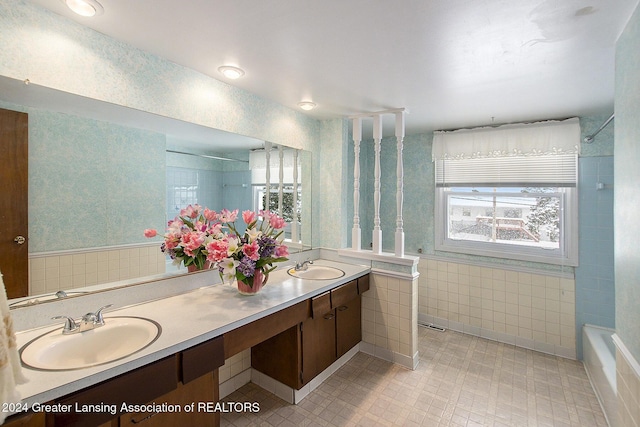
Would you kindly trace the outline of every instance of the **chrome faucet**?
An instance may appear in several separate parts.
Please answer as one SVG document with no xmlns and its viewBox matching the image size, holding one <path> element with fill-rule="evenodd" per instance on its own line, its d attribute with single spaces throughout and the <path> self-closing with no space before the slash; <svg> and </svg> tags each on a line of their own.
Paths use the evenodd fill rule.
<svg viewBox="0 0 640 427">
<path fill-rule="evenodd" d="M 65 322 L 63 330 L 64 335 L 82 332 L 89 330 L 91 330 L 104 325 L 105 323 L 102 312 L 113 305 L 109 304 L 100 308 L 94 313 L 88 313 L 81 317 L 81 319 L 77 321 L 68 316 L 56 316 L 51 319 L 65 319 Z"/>
<path fill-rule="evenodd" d="M 308 265 L 312 265 L 314 261 L 310 260 L 306 260 L 301 263 L 297 262 L 294 268 L 297 271 L 305 271 L 308 269 Z"/>
</svg>

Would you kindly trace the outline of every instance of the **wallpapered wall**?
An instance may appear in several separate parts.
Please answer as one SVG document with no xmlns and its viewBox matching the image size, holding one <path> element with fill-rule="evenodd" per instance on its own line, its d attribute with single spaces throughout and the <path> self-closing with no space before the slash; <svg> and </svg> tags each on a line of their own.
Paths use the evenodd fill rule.
<svg viewBox="0 0 640 427">
<path fill-rule="evenodd" d="M 615 191 L 615 265 L 616 287 L 616 321 L 617 333 L 632 353 L 636 360 L 640 360 L 640 311 L 637 306 L 640 299 L 640 252 L 638 248 L 638 236 L 640 236 L 640 222 L 638 218 L 638 203 L 640 199 L 640 190 L 638 186 L 640 179 L 640 122 L 638 118 L 640 111 L 640 58 L 637 53 L 640 49 L 640 8 L 637 8 L 618 41 L 616 51 L 616 78 L 615 101 L 616 120 L 615 135 L 615 158 L 614 165 L 616 186 Z"/>
<path fill-rule="evenodd" d="M 0 0 L 0 38 L 4 42 L 0 53 L 0 75 L 20 80 L 29 79 L 32 83 L 72 93 L 191 122 L 210 127 L 311 151 L 314 171 L 313 188 L 314 246 L 341 247 L 341 234 L 334 234 L 336 224 L 343 228 L 347 220 L 341 215 L 338 220 L 321 215 L 320 204 L 315 203 L 315 195 L 320 194 L 324 202 L 339 206 L 345 198 L 343 183 L 334 184 L 342 175 L 342 163 L 330 161 L 320 167 L 321 149 L 330 157 L 334 151 L 342 150 L 345 134 L 345 121 L 341 119 L 318 121 L 299 112 L 207 76 L 152 55 L 82 26 L 33 4 L 20 0 Z"/>
</svg>

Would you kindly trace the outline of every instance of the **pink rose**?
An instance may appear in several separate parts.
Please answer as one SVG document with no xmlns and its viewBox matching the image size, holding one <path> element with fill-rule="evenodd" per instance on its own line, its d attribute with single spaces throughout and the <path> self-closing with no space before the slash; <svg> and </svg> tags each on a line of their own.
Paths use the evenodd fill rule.
<svg viewBox="0 0 640 427">
<path fill-rule="evenodd" d="M 194 251 L 200 247 L 204 241 L 205 237 L 204 235 L 195 231 L 190 232 L 186 233 L 182 236 L 181 243 L 185 253 L 190 256 L 195 256 Z"/>
<path fill-rule="evenodd" d="M 157 235 L 157 231 L 154 229 L 145 229 L 144 232 L 144 236 L 148 238 L 151 238 L 156 236 Z"/>
<path fill-rule="evenodd" d="M 219 240 L 215 240 L 207 245 L 206 249 L 208 253 L 207 258 L 210 261 L 215 262 L 219 262 L 227 257 L 228 242 Z"/>
<path fill-rule="evenodd" d="M 244 221 L 246 224 L 250 224 L 254 221 L 255 221 L 256 216 L 255 212 L 248 210 L 246 210 L 242 212 L 242 216 Z"/>
<path fill-rule="evenodd" d="M 252 260 L 256 261 L 260 258 L 259 253 L 259 246 L 257 241 L 255 241 L 249 244 L 245 244 L 242 249 L 243 253 Z"/>
</svg>

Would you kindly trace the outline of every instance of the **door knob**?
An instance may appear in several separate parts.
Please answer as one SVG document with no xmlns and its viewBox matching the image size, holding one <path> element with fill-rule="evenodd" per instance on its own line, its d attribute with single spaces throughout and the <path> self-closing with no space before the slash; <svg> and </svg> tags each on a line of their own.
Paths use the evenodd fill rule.
<svg viewBox="0 0 640 427">
<path fill-rule="evenodd" d="M 25 243 L 26 241 L 25 237 L 24 237 L 20 235 L 14 238 L 14 242 L 15 242 L 19 245 L 21 245 Z"/>
</svg>

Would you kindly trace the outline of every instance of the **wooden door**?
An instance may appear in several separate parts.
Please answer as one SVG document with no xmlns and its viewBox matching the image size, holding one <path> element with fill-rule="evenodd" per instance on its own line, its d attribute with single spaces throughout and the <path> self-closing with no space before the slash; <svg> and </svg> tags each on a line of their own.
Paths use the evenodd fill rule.
<svg viewBox="0 0 640 427">
<path fill-rule="evenodd" d="M 26 296 L 28 292 L 28 114 L 9 110 L 0 109 L 0 186 L 0 271 L 2 275 L 8 298 Z"/>
</svg>

